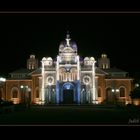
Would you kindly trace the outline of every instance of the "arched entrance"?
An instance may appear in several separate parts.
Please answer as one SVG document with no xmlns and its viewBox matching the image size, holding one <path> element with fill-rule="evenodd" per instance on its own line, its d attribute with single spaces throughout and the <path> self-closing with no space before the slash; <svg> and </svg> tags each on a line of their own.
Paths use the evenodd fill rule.
<svg viewBox="0 0 140 140">
<path fill-rule="evenodd" d="M 74 98 L 75 100 L 74 95 L 75 97 L 74 89 L 74 85 L 71 83 L 66 83 L 63 85 L 62 92 L 62 96 L 63 100 L 62 103 L 65 104 L 70 104 L 74 103 Z"/>
</svg>

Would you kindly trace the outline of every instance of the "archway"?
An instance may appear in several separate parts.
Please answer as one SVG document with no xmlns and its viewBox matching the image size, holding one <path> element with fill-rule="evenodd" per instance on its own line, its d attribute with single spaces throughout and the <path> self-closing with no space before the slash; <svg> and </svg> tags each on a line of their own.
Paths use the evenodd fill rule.
<svg viewBox="0 0 140 140">
<path fill-rule="evenodd" d="M 62 103 L 66 104 L 70 104 L 74 103 L 74 94 L 75 96 L 74 91 L 74 85 L 73 84 L 68 82 L 69 83 L 65 83 L 63 86 L 62 91 L 63 100 Z"/>
</svg>

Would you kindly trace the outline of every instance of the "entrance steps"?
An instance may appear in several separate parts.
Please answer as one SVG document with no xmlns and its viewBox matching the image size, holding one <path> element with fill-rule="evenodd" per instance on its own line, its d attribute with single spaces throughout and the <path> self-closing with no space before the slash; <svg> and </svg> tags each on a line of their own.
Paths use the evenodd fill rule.
<svg viewBox="0 0 140 140">
<path fill-rule="evenodd" d="M 83 108 L 81 107 L 92 108 L 114 108 L 118 107 L 115 105 L 111 105 L 103 104 L 105 105 L 100 104 L 96 105 L 98 104 L 58 104 L 60 105 L 52 104 L 48 104 L 44 105 L 34 105 L 36 106 L 40 107 L 38 106 L 42 107 L 40 106 L 45 107 L 76 107 Z"/>
</svg>

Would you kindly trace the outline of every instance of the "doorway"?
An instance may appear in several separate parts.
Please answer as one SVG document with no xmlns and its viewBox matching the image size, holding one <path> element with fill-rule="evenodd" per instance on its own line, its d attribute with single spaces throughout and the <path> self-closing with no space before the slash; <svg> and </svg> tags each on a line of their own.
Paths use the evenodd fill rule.
<svg viewBox="0 0 140 140">
<path fill-rule="evenodd" d="M 72 104 L 73 102 L 73 94 L 74 96 L 73 92 L 74 93 L 72 89 L 66 89 L 64 90 L 63 91 L 63 103 L 66 104 Z"/>
<path fill-rule="evenodd" d="M 68 82 L 64 84 L 62 90 L 62 103 L 67 104 L 73 104 L 74 102 L 74 98 L 75 100 L 74 95 L 75 95 L 74 92 L 74 85 L 72 83 Z"/>
</svg>

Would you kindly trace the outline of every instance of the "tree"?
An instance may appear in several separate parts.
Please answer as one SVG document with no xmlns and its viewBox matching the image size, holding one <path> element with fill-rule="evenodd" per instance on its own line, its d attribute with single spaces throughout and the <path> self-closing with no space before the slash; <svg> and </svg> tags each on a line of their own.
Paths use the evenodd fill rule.
<svg viewBox="0 0 140 140">
<path fill-rule="evenodd" d="M 131 91 L 130 95 L 132 99 L 139 98 L 140 100 L 140 87 L 136 87 L 133 91 Z"/>
</svg>

